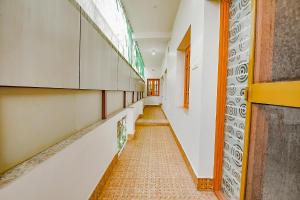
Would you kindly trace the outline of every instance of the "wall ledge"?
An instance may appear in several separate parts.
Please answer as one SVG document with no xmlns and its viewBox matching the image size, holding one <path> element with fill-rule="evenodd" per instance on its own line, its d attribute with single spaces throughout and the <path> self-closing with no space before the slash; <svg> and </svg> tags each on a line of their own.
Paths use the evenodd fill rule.
<svg viewBox="0 0 300 200">
<path fill-rule="evenodd" d="M 0 189 L 4 188 L 5 187 L 15 181 L 19 178 L 28 173 L 36 167 L 50 158 L 63 150 L 68 146 L 72 144 L 80 139 L 84 136 L 88 134 L 95 129 L 109 121 L 116 116 L 123 113 L 124 112 L 128 109 L 134 108 L 139 101 L 136 102 L 130 105 L 132 107 L 123 108 L 116 111 L 110 114 L 107 119 L 98 121 L 93 124 L 74 133 L 74 134 L 58 143 L 37 154 L 25 161 L 19 164 L 5 172 L 1 174 L 0 175 Z"/>
</svg>

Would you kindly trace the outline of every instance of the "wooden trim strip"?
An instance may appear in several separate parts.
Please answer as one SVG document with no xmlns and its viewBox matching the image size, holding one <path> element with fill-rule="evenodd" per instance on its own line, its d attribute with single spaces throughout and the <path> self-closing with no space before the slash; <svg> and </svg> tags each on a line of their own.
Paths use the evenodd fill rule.
<svg viewBox="0 0 300 200">
<path fill-rule="evenodd" d="M 135 92 L 133 90 L 132 95 L 132 103 L 134 103 L 134 96 Z"/>
<path fill-rule="evenodd" d="M 106 100 L 107 96 L 107 92 L 104 90 L 102 90 L 102 120 L 107 119 L 107 102 Z"/>
<path fill-rule="evenodd" d="M 243 150 L 242 165 L 241 182 L 240 191 L 240 200 L 244 200 L 245 199 L 245 195 L 247 178 L 247 168 L 248 162 L 249 146 L 250 130 L 251 122 L 252 106 L 251 102 L 248 101 L 246 105 L 246 118 L 245 123 L 244 144 Z M 254 72 L 255 52 L 255 44 L 256 36 L 255 38 L 256 24 L 256 0 L 252 0 L 252 6 L 251 33 L 251 42 L 249 62 L 248 73 L 248 85 L 249 89 L 250 87 L 253 83 L 254 77 Z"/>
<path fill-rule="evenodd" d="M 183 107 L 187 109 L 189 108 L 189 96 L 190 80 L 190 49 L 190 43 L 185 51 L 185 61 L 184 68 L 184 98 Z"/>
<path fill-rule="evenodd" d="M 89 199 L 90 200 L 98 200 L 102 191 L 103 191 L 104 186 L 106 183 L 108 179 L 111 174 L 114 167 L 117 164 L 118 160 L 118 154 L 116 154 L 113 158 L 99 182 L 93 192 Z"/>
<path fill-rule="evenodd" d="M 227 74 L 228 42 L 229 32 L 228 28 L 229 18 L 229 2 L 222 0 L 220 7 L 220 31 L 219 54 L 218 78 L 217 101 L 216 129 L 215 144 L 214 167 L 214 191 L 220 191 L 221 187 L 222 171 L 223 151 L 224 137 L 224 124 L 225 118 L 226 96 L 226 84 Z"/>
<path fill-rule="evenodd" d="M 177 50 L 181 51 L 185 51 L 190 44 L 191 38 L 191 25 L 190 25 L 181 42 L 177 49 Z"/>
<path fill-rule="evenodd" d="M 215 194 L 218 199 L 219 200 L 226 200 L 225 196 L 223 194 L 220 190 L 216 191 L 215 190 Z"/>
<path fill-rule="evenodd" d="M 123 108 L 126 108 L 126 98 L 127 100 L 126 95 L 126 91 L 123 91 Z"/>
<path fill-rule="evenodd" d="M 263 83 L 252 84 L 249 89 L 249 100 L 251 103 L 268 104 L 282 106 L 296 107 L 300 108 L 300 81 L 289 81 L 285 82 L 281 82 Z"/>
</svg>

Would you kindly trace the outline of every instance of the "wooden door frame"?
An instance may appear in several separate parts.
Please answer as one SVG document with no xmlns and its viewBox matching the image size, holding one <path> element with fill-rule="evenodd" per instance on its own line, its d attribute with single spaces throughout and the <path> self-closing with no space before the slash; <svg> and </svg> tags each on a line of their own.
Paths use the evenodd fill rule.
<svg viewBox="0 0 300 200">
<path fill-rule="evenodd" d="M 228 29 L 229 21 L 229 3 L 223 0 L 221 0 L 220 5 L 220 16 L 219 51 L 218 77 L 217 90 L 217 108 L 216 113 L 220 113 L 216 115 L 216 125 L 215 142 L 214 165 L 214 172 L 213 185 L 214 191 L 219 200 L 225 199 L 221 191 L 222 169 L 223 152 L 224 136 L 224 124 L 225 116 L 226 94 L 226 90 L 227 68 L 228 47 L 229 27 Z"/>
</svg>

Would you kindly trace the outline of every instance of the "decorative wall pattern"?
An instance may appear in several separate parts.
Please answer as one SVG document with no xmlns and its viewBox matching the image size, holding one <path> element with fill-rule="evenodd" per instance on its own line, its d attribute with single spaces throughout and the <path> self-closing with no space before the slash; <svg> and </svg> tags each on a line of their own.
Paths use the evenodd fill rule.
<svg viewBox="0 0 300 200">
<path fill-rule="evenodd" d="M 233 0 L 230 2 L 229 15 L 229 35 L 228 54 L 227 77 L 227 98 L 226 102 L 225 125 L 224 142 L 223 157 L 222 190 L 226 198 L 231 200 L 236 200 L 240 199 L 240 188 L 242 169 L 242 163 L 244 140 L 244 134 L 246 111 L 246 102 L 244 98 L 244 93 L 248 83 L 248 68 L 250 51 L 251 29 L 251 17 L 252 13 L 251 0 Z"/>
<path fill-rule="evenodd" d="M 118 120 L 117 127 L 117 137 L 118 147 L 118 151 L 119 153 L 122 149 L 124 145 L 127 140 L 126 123 L 126 117 L 122 118 L 119 122 Z"/>
</svg>

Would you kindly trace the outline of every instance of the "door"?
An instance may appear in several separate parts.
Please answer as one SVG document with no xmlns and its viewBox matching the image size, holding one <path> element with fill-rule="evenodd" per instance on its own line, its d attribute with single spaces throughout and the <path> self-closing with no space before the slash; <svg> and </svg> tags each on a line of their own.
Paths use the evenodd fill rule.
<svg viewBox="0 0 300 200">
<path fill-rule="evenodd" d="M 253 84 L 250 85 L 248 99 L 251 104 L 251 108 L 249 139 L 249 150 L 245 196 L 246 200 L 298 200 L 300 196 L 300 86 L 300 5 L 298 0 L 270 0 L 266 1 L 257 1 L 256 24 L 256 43 L 255 60 L 253 74 Z"/>
<path fill-rule="evenodd" d="M 214 189 L 219 199 L 296 199 L 299 194 L 298 188 L 300 175 L 299 170 L 300 163 L 299 159 L 300 111 L 300 99 L 299 26 L 299 5 L 295 0 L 289 1 L 285 0 L 281 1 L 272 0 L 268 1 L 258 1 L 257 6 L 255 0 L 222 0 L 221 5 L 221 27 L 217 113 L 224 113 L 217 116 L 214 180 Z M 278 182 L 283 183 L 278 186 Z"/>
<path fill-rule="evenodd" d="M 247 151 L 246 141 L 246 117 L 249 107 L 245 98 L 245 94 L 249 85 L 249 66 L 251 63 L 253 36 L 253 28 L 252 24 L 254 13 L 254 3 L 250 0 L 235 0 L 231 1 L 221 1 L 221 21 L 223 28 L 221 26 L 221 33 L 220 50 L 220 58 L 218 92 L 218 113 L 224 113 L 217 117 L 217 133 L 216 138 L 222 138 L 221 141 L 216 141 L 217 146 L 215 158 L 218 159 L 215 163 L 215 179 L 214 187 L 220 197 L 227 199 L 232 199 L 236 200 L 240 199 L 243 185 L 243 174 L 245 170 L 243 162 L 244 155 Z M 222 69 L 220 75 L 220 66 Z"/>
</svg>

